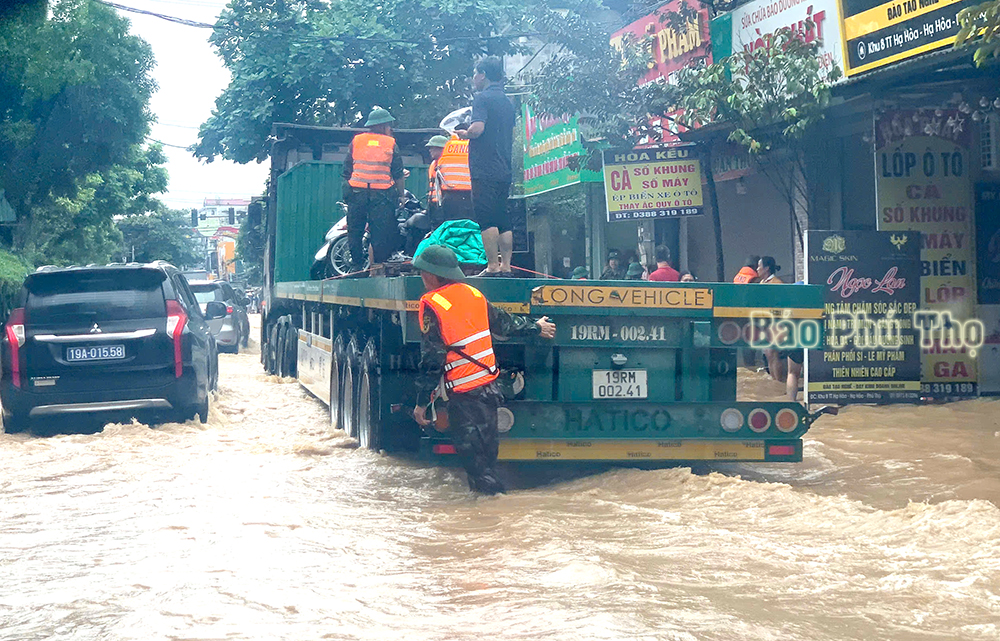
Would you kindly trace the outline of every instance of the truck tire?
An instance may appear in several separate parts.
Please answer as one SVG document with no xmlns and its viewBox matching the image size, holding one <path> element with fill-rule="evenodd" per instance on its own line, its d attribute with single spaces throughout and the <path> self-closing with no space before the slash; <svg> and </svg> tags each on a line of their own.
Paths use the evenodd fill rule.
<svg viewBox="0 0 1000 641">
<path fill-rule="evenodd" d="M 345 352 L 342 381 L 342 402 L 341 415 L 343 419 L 343 431 L 353 438 L 358 437 L 356 404 L 357 392 L 357 378 L 360 362 L 360 352 L 358 348 L 356 337 L 351 336 Z"/>
<path fill-rule="evenodd" d="M 374 340 L 370 338 L 360 358 L 357 404 L 357 425 L 360 447 L 374 451 L 379 451 L 382 447 L 382 431 L 380 411 L 380 373 L 378 356 Z"/>
<path fill-rule="evenodd" d="M 285 331 L 284 352 L 282 360 L 283 365 L 282 376 L 293 377 L 297 376 L 298 331 L 296 327 L 289 322 L 286 326 Z"/>
<path fill-rule="evenodd" d="M 274 372 L 278 377 L 283 377 L 285 369 L 283 361 L 284 354 L 285 330 L 284 316 L 280 320 L 276 328 L 276 340 L 274 346 Z"/>
<path fill-rule="evenodd" d="M 278 372 L 277 351 L 277 346 L 279 335 L 279 323 L 275 323 L 270 327 L 267 349 L 268 358 L 267 369 L 267 374 L 276 375 Z"/>
<path fill-rule="evenodd" d="M 340 333 L 334 341 L 331 356 L 330 395 L 329 414 L 331 431 L 343 429 L 344 423 L 341 413 L 343 406 L 343 396 L 342 377 L 346 351 L 345 347 L 344 336 Z"/>
</svg>

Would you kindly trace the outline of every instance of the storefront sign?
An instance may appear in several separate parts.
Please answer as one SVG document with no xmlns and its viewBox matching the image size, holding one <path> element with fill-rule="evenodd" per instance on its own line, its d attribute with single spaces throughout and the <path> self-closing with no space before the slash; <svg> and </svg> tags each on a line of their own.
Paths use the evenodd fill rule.
<svg viewBox="0 0 1000 641">
<path fill-rule="evenodd" d="M 886 112 L 876 118 L 876 176 L 878 228 L 882 231 L 917 231 L 921 233 L 921 311 L 947 311 L 959 329 L 974 319 L 976 292 L 974 243 L 973 189 L 970 177 L 970 124 L 958 110 L 938 110 L 918 111 L 900 110 Z M 922 391 L 924 396 L 967 396 L 976 394 L 976 360 L 967 348 L 950 345 L 938 337 L 927 347 L 922 347 Z"/>
<path fill-rule="evenodd" d="M 694 147 L 670 147 L 670 148 L 604 151 L 604 178 L 609 222 L 662 218 L 672 218 L 699 215 L 704 212 L 703 204 L 701 166 Z"/>
<path fill-rule="evenodd" d="M 912 232 L 832 231 L 808 230 L 806 234 L 808 257 L 806 277 L 808 283 L 825 287 L 825 343 L 822 351 L 808 351 L 807 396 L 809 402 L 864 403 L 910 402 L 919 399 L 921 374 L 919 336 L 912 319 L 920 299 L 920 234 Z"/>
<path fill-rule="evenodd" d="M 585 152 L 577 125 L 577 116 L 563 116 L 558 118 L 545 115 L 536 115 L 528 104 L 522 106 L 522 124 L 524 128 L 524 195 L 534 195 L 575 184 L 580 182 L 580 172 L 570 167 L 571 158 L 582 156 Z"/>
<path fill-rule="evenodd" d="M 806 43 L 818 43 L 817 55 L 824 75 L 830 72 L 834 66 L 843 69 L 842 39 L 839 24 L 837 0 L 756 0 L 741 6 L 713 21 L 712 34 L 718 33 L 726 24 L 731 23 L 731 51 L 720 51 L 716 42 L 714 50 L 717 59 L 729 55 L 733 51 L 752 51 L 763 46 L 766 38 L 782 28 L 789 28 L 798 33 Z M 720 21 L 720 29 L 715 23 Z"/>
<path fill-rule="evenodd" d="M 631 23 L 613 34 L 611 38 L 611 45 L 621 48 L 623 40 L 627 34 L 636 42 L 649 38 L 651 59 L 648 72 L 638 81 L 640 86 L 655 81 L 676 82 L 674 77 L 677 72 L 696 61 L 702 60 L 711 65 L 713 57 L 710 42 L 710 20 L 707 5 L 692 3 L 687 4 L 696 8 L 696 17 L 688 22 L 685 30 L 678 30 L 667 24 L 663 17 L 669 14 L 679 12 L 686 0 L 671 0 L 653 12 Z M 670 112 L 663 118 L 652 118 L 649 126 L 662 128 L 661 140 L 648 140 L 648 144 L 671 143 L 680 142 L 677 133 L 687 129 L 675 123 L 676 112 Z"/>
<path fill-rule="evenodd" d="M 978 301 L 980 305 L 1000 305 L 1000 183 L 981 183 L 976 186 L 977 260 Z"/>
<path fill-rule="evenodd" d="M 840 0 L 846 51 L 845 74 L 851 76 L 952 44 L 960 27 L 956 16 L 962 9 L 979 4 L 977 0 L 861 0 Z"/>
</svg>

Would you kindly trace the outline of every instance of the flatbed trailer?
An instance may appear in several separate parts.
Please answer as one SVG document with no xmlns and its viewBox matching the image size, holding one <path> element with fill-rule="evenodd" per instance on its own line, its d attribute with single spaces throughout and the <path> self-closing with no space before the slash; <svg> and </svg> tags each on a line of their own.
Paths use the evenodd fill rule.
<svg viewBox="0 0 1000 641">
<path fill-rule="evenodd" d="M 754 286 L 717 283 L 662 283 L 635 281 L 469 278 L 491 302 L 513 313 L 549 316 L 557 325 L 555 340 L 494 340 L 502 384 L 508 399 L 501 421 L 500 459 L 510 461 L 800 461 L 803 436 L 815 418 L 798 403 L 736 401 L 737 348 L 749 345 L 753 315 L 778 318 L 797 336 L 822 344 L 823 288 L 805 285 Z M 416 274 L 308 281 L 313 254 L 340 211 L 343 158 L 350 140 L 360 130 L 275 124 L 267 207 L 262 358 L 267 371 L 297 377 L 302 386 L 330 407 L 330 428 L 343 429 L 371 449 L 416 450 L 445 457 L 454 450 L 444 433 L 421 430 L 412 418 L 420 339 L 416 310 L 424 286 Z M 411 173 L 406 186 L 421 199 L 427 191 L 425 141 L 438 130 L 396 130 L 394 134 Z"/>
<path fill-rule="evenodd" d="M 802 437 L 815 419 L 799 402 L 737 402 L 736 395 L 737 348 L 748 347 L 755 317 L 780 318 L 798 333 L 822 332 L 822 288 L 799 285 L 750 286 L 729 284 L 469 278 L 492 303 L 513 313 L 548 316 L 557 326 L 556 339 L 494 340 L 508 412 L 501 417 L 500 461 L 740 461 L 795 462 L 802 459 Z M 370 449 L 415 450 L 443 456 L 454 452 L 445 434 L 420 429 L 412 418 L 421 332 L 417 320 L 418 301 L 423 292 L 422 281 L 414 276 L 277 283 L 275 290 L 282 316 L 269 326 L 265 359 L 275 371 L 297 377 L 301 385 L 330 408 L 330 428 L 343 430 Z"/>
</svg>

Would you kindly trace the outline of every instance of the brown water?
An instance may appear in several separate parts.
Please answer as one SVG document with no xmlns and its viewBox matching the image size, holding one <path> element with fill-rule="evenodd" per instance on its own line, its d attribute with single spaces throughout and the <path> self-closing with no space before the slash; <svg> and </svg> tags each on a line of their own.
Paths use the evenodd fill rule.
<svg viewBox="0 0 1000 641">
<path fill-rule="evenodd" d="M 718 465 L 702 469 L 614 470 L 542 474 L 508 495 L 483 500 L 468 494 L 461 473 L 357 450 L 343 435 L 326 432 L 326 410 L 294 384 L 262 375 L 257 355 L 222 356 L 221 388 L 208 424 L 113 425 L 94 435 L 0 435 L 0 639 L 394 639 L 669 639 L 688 640 L 999 639 L 1000 629 L 1000 402 L 976 401 L 933 407 L 857 408 L 820 420 L 809 434 L 802 465 Z M 740 381 L 744 394 L 781 395 L 781 386 L 753 374 Z"/>
</svg>

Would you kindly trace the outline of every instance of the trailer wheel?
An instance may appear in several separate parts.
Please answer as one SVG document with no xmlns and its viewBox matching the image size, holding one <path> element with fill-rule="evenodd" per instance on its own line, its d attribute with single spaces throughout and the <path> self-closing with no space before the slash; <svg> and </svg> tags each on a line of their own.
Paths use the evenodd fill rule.
<svg viewBox="0 0 1000 641">
<path fill-rule="evenodd" d="M 344 339 L 343 334 L 337 335 L 332 348 L 331 359 L 329 416 L 331 432 L 343 428 L 344 422 L 341 414 L 343 406 L 343 397 L 342 376 L 346 353 L 344 345 Z"/>
<path fill-rule="evenodd" d="M 279 321 L 272 325 L 269 332 L 269 338 L 267 346 L 267 373 L 273 375 L 278 374 L 279 369 L 277 359 L 277 351 L 279 335 L 280 319 Z"/>
<path fill-rule="evenodd" d="M 357 406 L 357 418 L 358 438 L 361 447 L 374 451 L 379 451 L 382 446 L 382 434 L 380 416 L 380 374 L 378 357 L 374 340 L 370 339 L 361 355 L 360 360 Z"/>
<path fill-rule="evenodd" d="M 343 430 L 352 438 L 358 437 L 356 404 L 357 392 L 356 378 L 360 362 L 360 352 L 358 348 L 356 337 L 352 336 L 349 341 L 346 350 L 343 369 L 342 386 L 343 391 L 341 415 L 343 419 Z"/>
<path fill-rule="evenodd" d="M 285 328 L 284 334 L 283 351 L 281 359 L 283 377 L 295 377 L 297 372 L 298 329 L 289 322 Z"/>
</svg>

